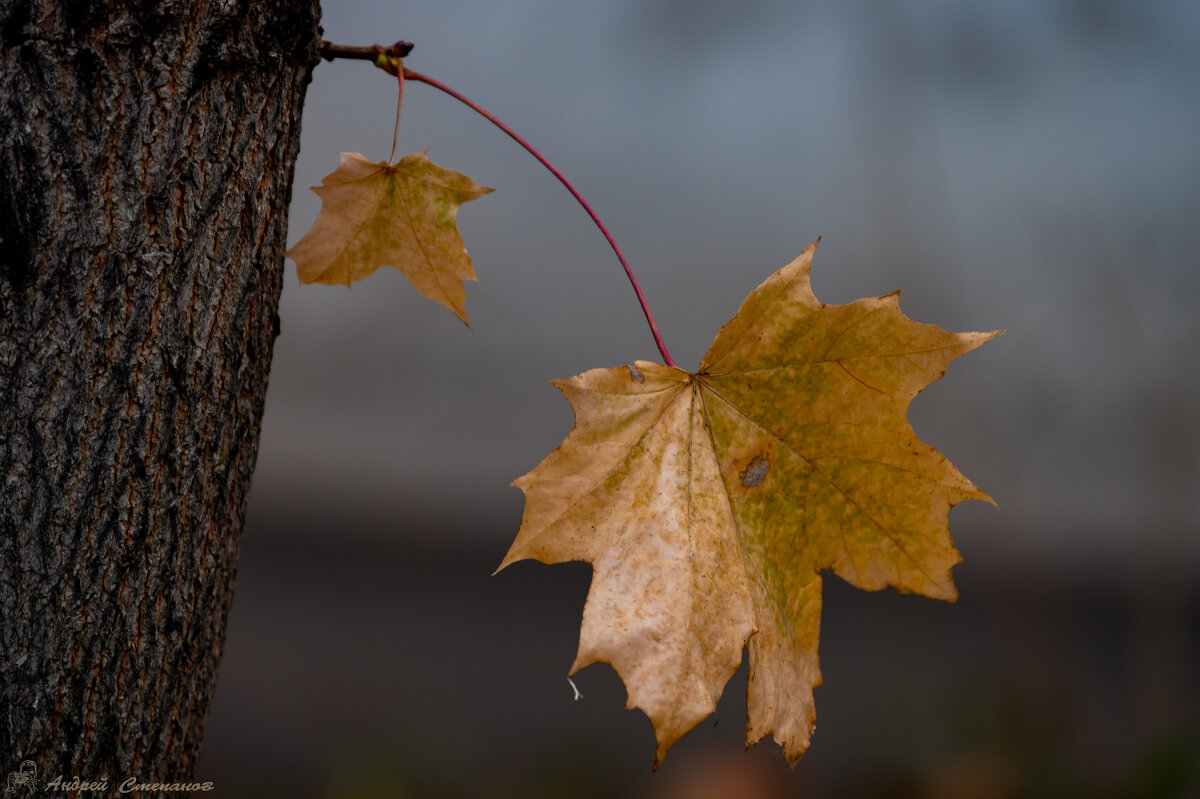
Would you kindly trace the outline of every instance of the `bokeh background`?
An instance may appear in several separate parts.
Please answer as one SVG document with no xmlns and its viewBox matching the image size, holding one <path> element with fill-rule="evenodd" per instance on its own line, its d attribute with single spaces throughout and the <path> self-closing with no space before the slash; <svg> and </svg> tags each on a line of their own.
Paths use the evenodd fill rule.
<svg viewBox="0 0 1200 799">
<path fill-rule="evenodd" d="M 965 562 L 955 569 L 959 603 L 856 591 L 832 576 L 826 582 L 817 734 L 805 759 L 789 770 L 772 742 L 743 752 L 745 667 L 731 680 L 716 717 L 685 738 L 653 775 L 653 731 L 607 665 L 578 674 L 579 702 L 564 677 L 574 655 L 590 567 L 522 563 L 491 577 L 519 524 L 523 496 L 508 483 L 537 464 L 571 429 L 571 410 L 547 380 L 657 355 L 628 285 L 604 240 L 553 177 L 484 120 L 426 85 L 407 86 L 399 143 L 498 191 L 461 209 L 458 224 L 481 278 L 467 287 L 471 331 L 388 269 L 349 289 L 298 285 L 289 263 L 261 446 L 224 661 L 198 772 L 224 796 L 355 797 L 1200 797 L 1200 257 L 1200 5 L 1188 0 L 824 0 L 657 0 L 376 3 L 346 0 L 325 6 L 325 37 L 342 44 L 416 42 L 407 64 L 451 85 L 499 115 L 553 160 L 590 200 L 628 254 L 676 360 L 690 369 L 748 292 L 820 234 L 813 288 L 826 303 L 902 290 L 907 315 L 954 330 L 1008 329 L 1008 334 L 958 362 L 911 406 L 913 426 L 1000 504 L 964 503 L 950 517 Z M 317 215 L 320 201 L 307 189 L 336 167 L 339 150 L 387 158 L 395 109 L 395 82 L 363 62 L 321 64 L 307 96 L 289 239 L 294 243 Z"/>
</svg>

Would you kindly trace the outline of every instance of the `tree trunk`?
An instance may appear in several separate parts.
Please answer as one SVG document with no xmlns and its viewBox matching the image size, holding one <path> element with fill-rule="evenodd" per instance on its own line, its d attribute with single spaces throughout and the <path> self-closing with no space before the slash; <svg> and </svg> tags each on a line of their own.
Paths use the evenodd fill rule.
<svg viewBox="0 0 1200 799">
<path fill-rule="evenodd" d="M 170 784 L 191 779 L 220 659 L 278 315 L 286 221 L 305 89 L 318 58 L 318 2 L 219 0 L 0 0 L 0 478 L 0 777 L 32 760 L 40 788 L 54 778 L 108 781 L 112 794 L 125 778 Z"/>
</svg>

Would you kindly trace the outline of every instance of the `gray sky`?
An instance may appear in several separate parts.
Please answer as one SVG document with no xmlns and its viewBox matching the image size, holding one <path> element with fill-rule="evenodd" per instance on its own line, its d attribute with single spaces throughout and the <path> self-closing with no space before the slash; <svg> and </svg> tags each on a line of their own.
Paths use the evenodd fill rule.
<svg viewBox="0 0 1200 799">
<path fill-rule="evenodd" d="M 911 408 L 916 431 L 998 501 L 999 509 L 968 502 L 952 513 L 952 531 L 965 554 L 996 563 L 1194 564 L 1200 551 L 1200 362 L 1196 349 L 1200 237 L 1200 6 L 1186 2 L 747 2 L 522 2 L 327 3 L 325 37 L 345 45 L 415 41 L 407 66 L 442 80 L 496 113 L 547 155 L 589 199 L 629 257 L 677 362 L 691 369 L 748 292 L 821 234 L 813 287 L 822 301 L 842 303 L 903 288 L 901 306 L 910 317 L 954 330 L 1009 329 L 1009 334 L 956 362 Z M 552 176 L 486 121 L 426 85 L 408 85 L 400 134 L 401 152 L 428 150 L 432 159 L 497 191 L 461 209 L 458 223 L 481 280 L 467 286 L 471 331 L 388 269 L 352 287 L 299 286 L 290 260 L 251 510 L 251 520 L 319 516 L 337 536 L 378 535 L 393 519 L 398 530 L 490 548 L 498 561 L 517 529 L 523 498 L 508 483 L 537 464 L 570 431 L 572 412 L 547 380 L 658 355 L 618 264 L 599 233 Z M 339 150 L 387 158 L 395 109 L 395 82 L 363 62 L 320 64 L 308 95 L 288 240 L 294 244 L 316 216 L 320 201 L 307 188 L 337 167 Z"/>
</svg>

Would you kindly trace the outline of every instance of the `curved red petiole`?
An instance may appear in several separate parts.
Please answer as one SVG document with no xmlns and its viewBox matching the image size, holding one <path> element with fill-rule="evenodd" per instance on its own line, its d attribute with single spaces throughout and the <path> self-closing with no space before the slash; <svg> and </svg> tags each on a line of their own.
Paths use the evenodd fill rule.
<svg viewBox="0 0 1200 799">
<path fill-rule="evenodd" d="M 615 240 L 592 208 L 568 180 L 552 164 L 527 142 L 492 114 L 463 95 L 438 81 L 423 74 L 403 67 L 401 80 L 407 79 L 427 84 L 447 94 L 471 108 L 495 125 L 524 148 L 559 180 L 588 214 L 607 240 L 620 262 L 633 288 L 648 323 L 657 347 L 666 365 L 679 368 L 670 355 L 661 336 L 638 282 Z"/>
</svg>

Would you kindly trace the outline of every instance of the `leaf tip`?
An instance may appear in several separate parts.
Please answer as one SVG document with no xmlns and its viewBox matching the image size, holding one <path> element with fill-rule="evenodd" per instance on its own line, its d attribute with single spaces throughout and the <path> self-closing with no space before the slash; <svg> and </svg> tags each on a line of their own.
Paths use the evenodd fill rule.
<svg viewBox="0 0 1200 799">
<path fill-rule="evenodd" d="M 1007 332 L 1005 329 L 980 332 L 970 332 L 957 334 L 967 348 L 962 354 L 975 349 Z"/>
<path fill-rule="evenodd" d="M 579 386 L 581 376 L 579 375 L 569 378 L 559 378 L 548 381 L 548 385 L 558 390 L 566 396 L 568 390 Z M 568 402 L 570 401 L 568 396 Z"/>
<path fill-rule="evenodd" d="M 501 562 L 491 574 L 493 577 L 512 564 L 516 562 L 527 558 L 527 556 L 518 551 L 518 545 L 515 541 L 503 558 Z"/>
<path fill-rule="evenodd" d="M 655 757 L 651 767 L 652 772 L 657 771 L 664 761 L 668 751 L 678 737 L 673 740 L 666 736 L 659 736 L 656 729 L 656 748 Z"/>
</svg>

